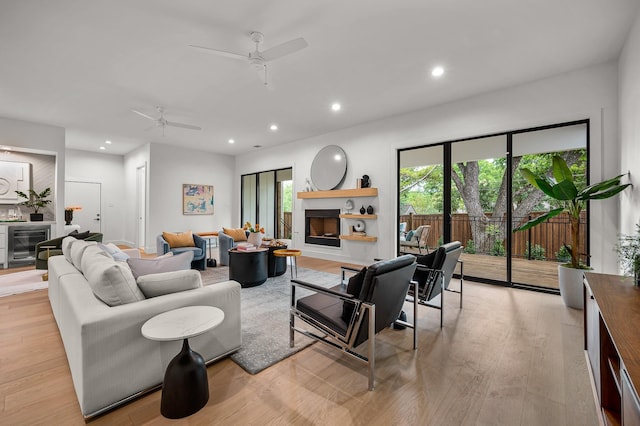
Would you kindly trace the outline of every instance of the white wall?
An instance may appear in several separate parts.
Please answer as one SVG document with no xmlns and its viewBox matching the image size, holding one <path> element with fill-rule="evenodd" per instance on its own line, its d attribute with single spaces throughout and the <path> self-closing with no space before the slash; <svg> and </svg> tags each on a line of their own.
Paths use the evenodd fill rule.
<svg viewBox="0 0 640 426">
<path fill-rule="evenodd" d="M 16 147 L 19 151 L 43 154 L 54 155 L 56 159 L 54 183 L 52 185 L 55 196 L 55 218 L 64 218 L 64 175 L 63 171 L 65 167 L 65 130 L 59 127 L 0 117 L 0 146 Z M 64 220 L 60 219 L 57 224 L 57 229 L 53 231 L 55 235 L 59 235 L 63 232 L 64 226 Z"/>
<path fill-rule="evenodd" d="M 124 157 L 120 155 L 113 155 L 102 153 L 67 149 L 66 157 L 65 181 L 95 182 L 101 184 L 101 230 L 103 234 L 103 241 L 121 243 L 125 241 L 125 213 L 127 200 L 124 190 L 125 186 L 124 171 Z"/>
<path fill-rule="evenodd" d="M 640 223 L 640 90 L 640 12 L 639 12 L 622 52 L 619 63 L 619 90 L 620 120 L 621 172 L 630 172 L 630 178 L 634 186 L 632 191 L 627 190 L 621 196 L 620 225 L 620 232 L 626 234 L 635 234 L 636 224 Z"/>
<path fill-rule="evenodd" d="M 355 263 L 369 264 L 374 257 L 387 258 L 395 255 L 397 218 L 396 149 L 401 148 L 582 119 L 590 119 L 591 157 L 591 181 L 616 174 L 618 170 L 617 123 L 617 68 L 615 62 L 597 66 L 462 100 L 416 112 L 382 120 L 273 148 L 236 157 L 236 169 L 234 181 L 234 218 L 239 215 L 240 174 L 291 166 L 294 170 L 294 191 L 302 191 L 314 156 L 324 145 L 335 144 L 341 146 L 348 156 L 348 172 L 342 189 L 355 187 L 355 178 L 368 174 L 379 193 L 378 200 L 354 199 L 355 205 L 372 203 L 378 214 L 378 220 L 367 224 L 367 234 L 379 236 L 376 244 L 343 240 L 341 249 L 321 248 L 304 245 L 304 210 L 306 206 L 342 208 L 345 199 L 317 200 L 294 200 L 294 246 L 302 249 L 306 255 Z M 612 248 L 615 243 L 615 233 L 605 231 L 618 228 L 618 200 L 592 203 L 591 230 L 592 263 L 596 270 L 614 272 L 616 260 Z"/>
<path fill-rule="evenodd" d="M 148 166 L 148 206 L 147 251 L 156 252 L 155 240 L 157 235 L 165 231 L 175 232 L 189 230 L 196 232 L 215 231 L 232 224 L 232 193 L 237 190 L 233 185 L 234 167 L 233 157 L 161 144 L 150 144 Z M 182 184 L 214 185 L 214 215 L 182 215 Z M 130 170 L 127 171 L 127 183 L 134 188 L 135 198 L 135 167 L 132 175 Z"/>
</svg>

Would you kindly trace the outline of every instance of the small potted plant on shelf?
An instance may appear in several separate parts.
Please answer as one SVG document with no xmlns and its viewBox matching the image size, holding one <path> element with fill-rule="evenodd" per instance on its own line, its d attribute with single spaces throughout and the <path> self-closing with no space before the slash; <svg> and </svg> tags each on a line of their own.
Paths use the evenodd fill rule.
<svg viewBox="0 0 640 426">
<path fill-rule="evenodd" d="M 623 272 L 634 277 L 634 283 L 636 286 L 640 286 L 640 224 L 636 224 L 636 235 L 621 235 L 616 246 L 616 251 L 618 255 Z"/>
<path fill-rule="evenodd" d="M 622 174 L 598 183 L 579 189 L 575 185 L 572 173 L 564 159 L 558 155 L 554 155 L 552 161 L 552 178 L 545 175 L 537 175 L 527 168 L 521 168 L 520 173 L 530 184 L 543 192 L 551 199 L 555 200 L 559 206 L 525 223 L 513 230 L 515 232 L 529 229 L 553 217 L 566 212 L 569 217 L 571 228 L 571 245 L 565 245 L 571 257 L 569 263 L 559 265 L 558 270 L 559 289 L 563 300 L 566 306 L 579 309 L 583 308 L 582 282 L 584 270 L 591 269 L 586 265 L 582 263 L 579 249 L 582 245 L 580 230 L 580 214 L 586 206 L 588 201 L 606 199 L 616 195 L 632 184 L 621 184 Z"/>
<path fill-rule="evenodd" d="M 28 189 L 28 196 L 26 193 L 17 190 L 15 191 L 18 196 L 27 199 L 19 204 L 33 209 L 33 213 L 30 214 L 30 221 L 43 221 L 43 214 L 39 213 L 39 209 L 43 207 L 52 202 L 52 200 L 46 198 L 51 194 L 51 188 L 45 188 L 42 192 L 38 193 L 32 189 Z"/>
</svg>

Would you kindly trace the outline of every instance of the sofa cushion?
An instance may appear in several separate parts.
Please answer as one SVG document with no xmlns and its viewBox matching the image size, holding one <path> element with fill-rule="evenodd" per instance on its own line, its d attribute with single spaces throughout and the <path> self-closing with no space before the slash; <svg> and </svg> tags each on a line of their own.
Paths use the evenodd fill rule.
<svg viewBox="0 0 640 426">
<path fill-rule="evenodd" d="M 195 245 L 192 232 L 190 230 L 185 232 L 179 233 L 163 232 L 162 235 L 165 240 L 169 244 L 170 248 L 181 247 L 194 247 Z"/>
<path fill-rule="evenodd" d="M 126 261 L 130 256 L 118 248 L 115 244 L 111 243 L 106 244 L 98 243 L 98 247 L 108 254 L 113 259 L 117 261 Z"/>
<path fill-rule="evenodd" d="M 200 273 L 195 270 L 188 269 L 176 271 L 160 273 L 155 273 L 139 276 L 136 281 L 140 289 L 146 298 L 150 298 L 173 293 L 199 288 L 203 286 Z"/>
<path fill-rule="evenodd" d="M 97 247 L 97 242 L 86 241 L 82 240 L 78 240 L 71 245 L 71 254 L 72 264 L 81 272 L 83 272 L 82 265 L 82 259 L 84 252 L 88 247 L 93 245 Z"/>
<path fill-rule="evenodd" d="M 224 228 L 223 226 L 223 232 L 227 235 L 233 238 L 234 242 L 242 241 L 246 241 L 247 239 L 246 233 L 244 229 L 240 228 Z"/>
<path fill-rule="evenodd" d="M 72 237 L 67 236 L 62 240 L 61 245 L 62 252 L 66 259 L 69 263 L 74 263 L 72 262 L 71 251 L 71 245 L 77 241 L 79 241 L 78 240 Z"/>
<path fill-rule="evenodd" d="M 112 259 L 103 251 L 98 251 L 91 250 L 83 256 L 82 262 L 85 277 L 95 296 L 109 306 L 117 306 L 146 299 L 138 287 L 131 271 L 124 262 L 117 262 Z"/>
<path fill-rule="evenodd" d="M 354 275 L 350 277 L 347 287 L 347 293 L 353 295 L 357 298 L 359 298 L 362 289 L 367 268 L 363 267 L 361 271 Z M 342 311 L 342 318 L 345 322 L 349 322 L 353 313 L 355 307 L 354 303 L 348 301 L 344 301 Z"/>
<path fill-rule="evenodd" d="M 133 275 L 136 279 L 144 275 L 190 269 L 193 258 L 193 253 L 190 251 L 170 256 L 162 256 L 154 258 L 128 258 L 127 263 Z"/>
</svg>

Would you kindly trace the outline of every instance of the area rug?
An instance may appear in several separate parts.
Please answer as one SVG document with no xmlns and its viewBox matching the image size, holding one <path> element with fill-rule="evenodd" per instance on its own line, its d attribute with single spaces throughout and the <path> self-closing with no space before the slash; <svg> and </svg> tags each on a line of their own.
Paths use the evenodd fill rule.
<svg viewBox="0 0 640 426">
<path fill-rule="evenodd" d="M 289 347 L 290 274 L 288 270 L 284 275 L 278 277 L 270 278 L 262 285 L 241 290 L 242 322 L 242 347 L 229 357 L 250 374 L 255 374 L 309 346 L 315 341 L 296 333 L 294 349 Z M 340 276 L 303 268 L 298 268 L 298 278 L 321 286 L 330 287 L 340 283 Z M 209 268 L 201 273 L 204 285 L 211 285 L 228 279 L 228 267 Z M 304 289 L 296 288 L 296 295 L 301 297 L 312 293 Z"/>
<path fill-rule="evenodd" d="M 36 290 L 43 289 L 48 287 L 48 281 L 43 281 L 41 277 L 45 271 L 36 269 L 24 271 L 16 272 L 0 276 L 0 297 L 3 297 L 28 292 Z"/>
</svg>

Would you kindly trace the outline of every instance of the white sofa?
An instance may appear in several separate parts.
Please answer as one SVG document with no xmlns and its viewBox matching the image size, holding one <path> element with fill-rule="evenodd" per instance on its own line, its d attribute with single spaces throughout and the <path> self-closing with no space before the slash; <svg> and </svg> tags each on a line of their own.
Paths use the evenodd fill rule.
<svg viewBox="0 0 640 426">
<path fill-rule="evenodd" d="M 97 297 L 81 271 L 92 268 L 91 264 L 83 264 L 80 271 L 74 264 L 75 258 L 68 260 L 69 251 L 63 243 L 64 256 L 54 256 L 49 259 L 49 300 L 63 341 L 80 407 L 85 418 L 94 417 L 161 385 L 167 364 L 181 350 L 182 341 L 160 342 L 145 339 L 141 333 L 141 327 L 147 320 L 160 313 L 177 308 L 194 305 L 205 305 L 218 307 L 224 311 L 225 318 L 222 324 L 209 332 L 189 340 L 191 348 L 201 354 L 206 362 L 211 362 L 238 350 L 241 344 L 240 301 L 240 283 L 229 281 L 110 307 Z M 198 271 L 183 271 L 187 273 L 197 273 L 200 280 Z M 96 268 L 87 275 L 95 275 Z"/>
</svg>

